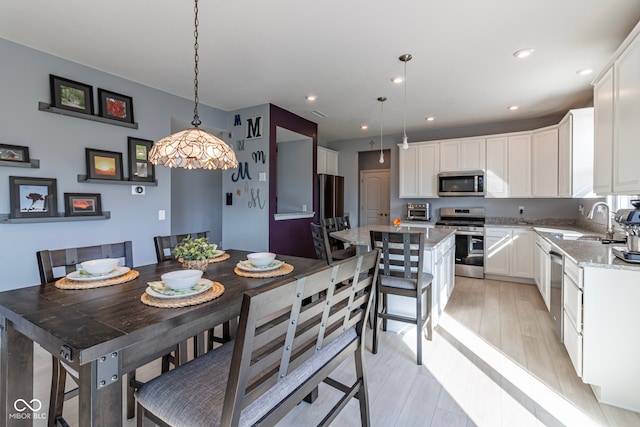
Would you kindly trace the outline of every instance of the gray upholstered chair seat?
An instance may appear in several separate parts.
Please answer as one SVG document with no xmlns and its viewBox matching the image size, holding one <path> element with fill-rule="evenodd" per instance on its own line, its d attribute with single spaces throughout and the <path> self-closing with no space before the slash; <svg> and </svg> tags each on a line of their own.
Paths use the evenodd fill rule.
<svg viewBox="0 0 640 427">
<path fill-rule="evenodd" d="M 356 246 L 353 246 L 353 245 L 343 249 L 336 250 L 331 252 L 332 257 L 339 260 L 346 259 L 352 257 L 356 255 Z"/>
<path fill-rule="evenodd" d="M 234 343 L 232 341 L 188 362 L 180 367 L 167 372 L 144 384 L 135 394 L 139 404 L 159 417 L 172 426 L 181 427 L 206 426 L 214 427 L 220 425 L 221 411 L 212 408 L 222 408 L 226 390 Z"/>
<path fill-rule="evenodd" d="M 395 276 L 384 276 L 380 275 L 379 278 L 379 282 L 381 286 L 393 287 L 394 288 L 399 289 L 416 290 L 416 285 L 417 279 L 411 278 L 407 278 Z M 424 289 L 430 285 L 434 277 L 430 274 L 426 273 L 422 277 L 422 289 Z"/>
<path fill-rule="evenodd" d="M 165 373 L 141 387 L 136 394 L 139 404 L 169 424 L 176 427 L 207 426 L 214 427 L 219 426 L 223 407 L 234 343 L 228 343 L 180 367 Z M 272 388 L 244 409 L 240 417 L 240 426 L 248 426 L 253 425 L 320 369 L 357 338 L 357 334 L 354 328 L 350 328 L 288 375 Z"/>
<path fill-rule="evenodd" d="M 343 333 L 328 345 L 320 350 L 314 355 L 280 381 L 270 390 L 248 406 L 243 411 L 240 418 L 239 426 L 249 426 L 253 425 L 282 401 L 297 388 L 304 383 L 357 338 L 357 333 L 353 327 Z"/>
</svg>

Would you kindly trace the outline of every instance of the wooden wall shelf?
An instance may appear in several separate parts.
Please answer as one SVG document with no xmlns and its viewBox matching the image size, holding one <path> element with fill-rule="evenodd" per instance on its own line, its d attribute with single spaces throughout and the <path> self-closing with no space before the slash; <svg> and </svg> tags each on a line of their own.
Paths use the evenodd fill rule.
<svg viewBox="0 0 640 427">
<path fill-rule="evenodd" d="M 5 167 L 9 167 L 32 168 L 39 168 L 40 166 L 40 161 L 37 159 L 30 159 L 30 162 L 20 162 L 12 161 L 0 160 L 0 166 Z"/>
<path fill-rule="evenodd" d="M 91 221 L 96 220 L 106 220 L 110 219 L 110 211 L 104 211 L 102 216 L 64 216 L 64 213 L 59 213 L 58 216 L 52 217 L 17 218 L 10 218 L 9 214 L 0 214 L 0 224 L 15 224 L 34 223 L 57 222 Z"/>
<path fill-rule="evenodd" d="M 118 180 L 94 179 L 90 179 L 85 175 L 80 175 L 80 173 L 77 177 L 77 181 L 81 183 L 102 184 L 130 185 L 145 186 L 158 186 L 158 180 L 152 181 L 140 181 Z"/>
<path fill-rule="evenodd" d="M 94 121 L 109 124 L 131 128 L 138 129 L 138 123 L 129 123 L 93 115 L 82 113 L 76 112 L 69 110 L 53 107 L 49 103 L 39 102 L 38 106 L 38 110 L 52 113 L 79 118 Z"/>
</svg>

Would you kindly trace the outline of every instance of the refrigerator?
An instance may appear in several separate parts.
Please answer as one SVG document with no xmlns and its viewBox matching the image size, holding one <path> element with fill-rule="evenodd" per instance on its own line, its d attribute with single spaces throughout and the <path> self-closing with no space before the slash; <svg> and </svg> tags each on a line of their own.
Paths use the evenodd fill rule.
<svg viewBox="0 0 640 427">
<path fill-rule="evenodd" d="M 319 218 L 327 218 L 344 216 L 344 177 L 340 176 L 325 174 L 318 174 L 319 184 Z"/>
</svg>

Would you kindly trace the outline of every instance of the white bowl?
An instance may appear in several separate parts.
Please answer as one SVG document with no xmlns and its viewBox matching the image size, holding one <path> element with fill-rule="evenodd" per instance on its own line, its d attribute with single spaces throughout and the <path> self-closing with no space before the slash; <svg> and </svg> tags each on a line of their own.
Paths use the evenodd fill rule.
<svg viewBox="0 0 640 427">
<path fill-rule="evenodd" d="M 97 259 L 83 262 L 80 265 L 83 270 L 90 274 L 98 275 L 99 274 L 106 274 L 114 270 L 117 265 L 118 265 L 119 261 L 117 258 L 105 258 L 101 259 Z"/>
<path fill-rule="evenodd" d="M 161 276 L 162 281 L 170 288 L 178 290 L 179 289 L 187 289 L 193 287 L 201 277 L 203 273 L 201 270 L 189 269 L 185 269 L 183 270 L 179 270 L 166 273 Z"/>
<path fill-rule="evenodd" d="M 247 255 L 248 260 L 255 266 L 258 267 L 268 266 L 270 264 L 275 260 L 276 254 L 268 252 L 259 252 L 257 253 L 251 253 Z"/>
</svg>

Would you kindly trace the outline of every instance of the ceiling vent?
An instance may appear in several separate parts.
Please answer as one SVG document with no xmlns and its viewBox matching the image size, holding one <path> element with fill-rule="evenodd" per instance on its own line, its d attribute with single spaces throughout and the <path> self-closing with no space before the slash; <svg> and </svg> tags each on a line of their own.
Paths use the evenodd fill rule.
<svg viewBox="0 0 640 427">
<path fill-rule="evenodd" d="M 311 113 L 320 118 L 327 118 L 328 116 L 328 115 L 318 110 L 315 110 L 311 111 Z"/>
</svg>

